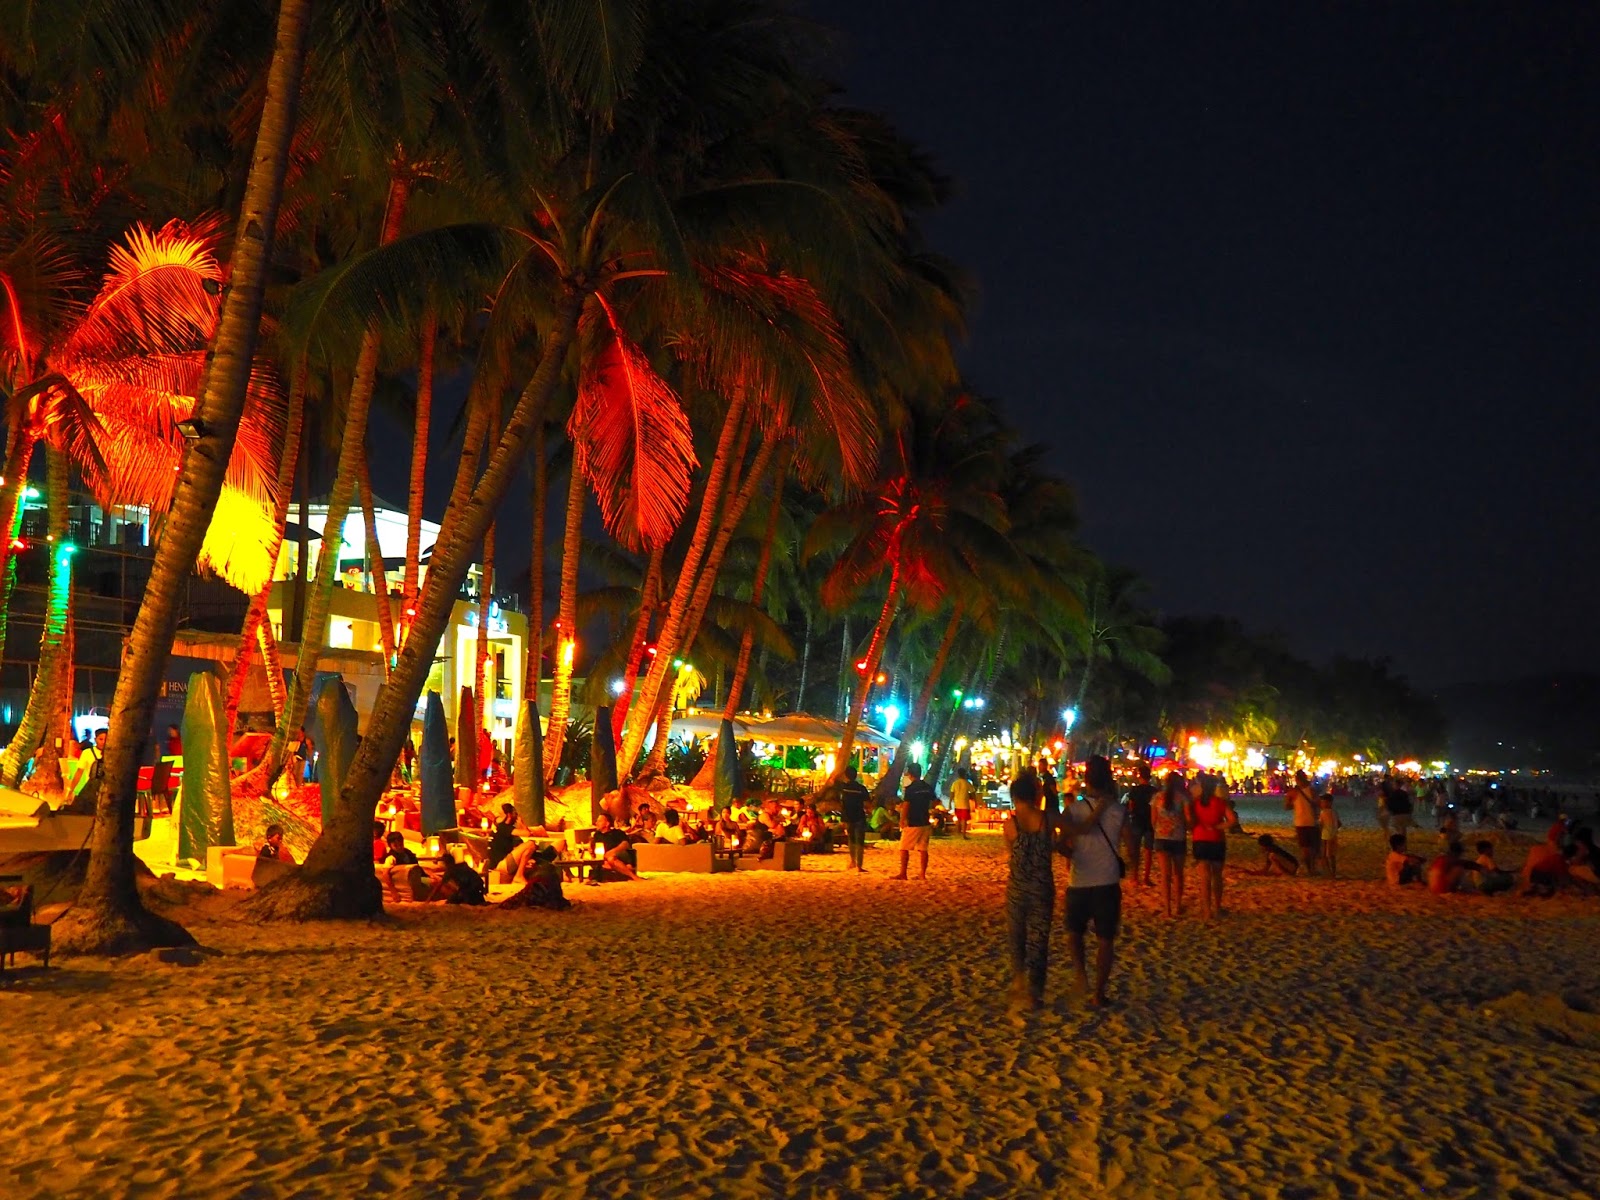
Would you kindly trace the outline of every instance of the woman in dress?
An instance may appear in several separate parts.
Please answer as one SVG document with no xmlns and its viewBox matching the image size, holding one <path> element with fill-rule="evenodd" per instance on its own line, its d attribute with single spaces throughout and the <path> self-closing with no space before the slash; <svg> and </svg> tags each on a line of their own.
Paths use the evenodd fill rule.
<svg viewBox="0 0 1600 1200">
<path fill-rule="evenodd" d="M 1010 870 L 1006 901 L 1013 969 L 1012 1005 L 1015 1010 L 1036 1010 L 1042 1006 L 1047 971 L 1049 937 L 1055 898 L 1052 857 L 1056 821 L 1041 809 L 1038 780 L 1025 772 L 1011 782 L 1010 792 L 1014 808 L 1004 821 L 1003 832 L 1009 848 Z"/>
<path fill-rule="evenodd" d="M 1232 818 L 1231 810 L 1225 798 L 1219 794 L 1216 779 L 1204 773 L 1198 775 L 1191 789 L 1192 798 L 1188 818 L 1193 840 L 1193 851 L 1201 883 L 1201 908 L 1203 919 L 1213 920 L 1222 913 L 1223 869 L 1226 856 L 1226 830 Z"/>
<path fill-rule="evenodd" d="M 1155 854 L 1160 867 L 1160 887 L 1166 914 L 1171 919 L 1182 915 L 1187 835 L 1186 810 L 1188 806 L 1188 795 L 1185 781 L 1181 773 L 1174 771 L 1167 774 L 1164 790 L 1152 800 L 1151 811 Z"/>
</svg>

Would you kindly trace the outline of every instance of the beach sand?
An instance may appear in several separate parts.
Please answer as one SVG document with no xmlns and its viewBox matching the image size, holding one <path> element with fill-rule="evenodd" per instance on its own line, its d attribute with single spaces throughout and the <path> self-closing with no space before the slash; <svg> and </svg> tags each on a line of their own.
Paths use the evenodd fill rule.
<svg viewBox="0 0 1600 1200">
<path fill-rule="evenodd" d="M 389 925 L 247 926 L 221 897 L 177 912 L 217 955 L 187 967 L 141 958 L 21 972 L 0 985 L 0 1152 L 5 1196 L 579 1196 L 1403 1196 L 1568 1197 L 1600 1174 L 1599 901 L 1434 896 L 1384 887 L 1377 834 L 1349 832 L 1341 850 L 1349 881 L 1230 878 L 1227 918 L 1214 925 L 1160 918 L 1153 894 L 1130 886 L 1110 1011 L 1091 1015 L 1066 989 L 1064 937 L 1056 929 L 1049 1010 L 1026 1023 L 1006 1013 L 1002 899 L 1006 865 L 998 836 L 936 840 L 927 883 L 890 881 L 897 857 L 887 846 L 869 850 L 870 876 L 846 875 L 844 855 L 808 858 L 803 873 L 652 877 L 640 883 L 571 888 L 572 913 L 397 907 Z M 1232 854 L 1255 866 L 1255 846 L 1234 842 Z"/>
</svg>

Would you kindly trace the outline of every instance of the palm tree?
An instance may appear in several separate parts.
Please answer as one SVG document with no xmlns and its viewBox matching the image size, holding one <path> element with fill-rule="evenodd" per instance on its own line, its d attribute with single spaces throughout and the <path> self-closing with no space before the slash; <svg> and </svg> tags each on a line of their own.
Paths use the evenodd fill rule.
<svg viewBox="0 0 1600 1200">
<path fill-rule="evenodd" d="M 936 608 L 951 581 L 965 581 L 977 575 L 984 547 L 1004 546 L 1008 523 L 998 490 L 1004 437 L 987 406 L 961 394 L 933 412 L 916 406 L 909 410 L 907 424 L 887 446 L 880 478 L 864 497 L 823 514 L 807 536 L 807 555 L 844 542 L 823 584 L 823 599 L 832 609 L 842 607 L 873 582 L 887 576 L 882 603 L 865 651 L 856 664 L 858 679 L 837 757 L 841 767 L 850 761 L 856 732 L 881 663 L 889 630 L 903 603 L 925 612 Z"/>
<path fill-rule="evenodd" d="M 1171 676 L 1158 654 L 1163 640 L 1152 613 L 1141 603 L 1140 595 L 1147 584 L 1135 571 L 1099 563 L 1083 580 L 1082 621 L 1072 632 L 1083 661 L 1073 703 L 1079 713 L 1086 712 L 1095 671 L 1098 664 L 1114 662 L 1160 684 Z"/>
<path fill-rule="evenodd" d="M 54 925 L 55 945 L 66 951 L 115 953 L 153 944 L 182 944 L 192 940 L 178 925 L 145 911 L 135 888 L 132 845 L 135 788 L 140 756 L 175 629 L 183 580 L 196 561 L 223 489 L 250 386 L 268 264 L 293 132 L 310 15 L 310 0 L 282 0 L 262 113 L 208 369 L 194 414 L 193 438 L 183 458 L 171 508 L 118 677 L 86 879 L 73 908 Z"/>
</svg>

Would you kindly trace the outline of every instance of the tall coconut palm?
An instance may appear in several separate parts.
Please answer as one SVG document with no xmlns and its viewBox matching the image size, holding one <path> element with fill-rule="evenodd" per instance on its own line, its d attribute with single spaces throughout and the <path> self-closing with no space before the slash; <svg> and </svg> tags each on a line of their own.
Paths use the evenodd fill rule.
<svg viewBox="0 0 1600 1200">
<path fill-rule="evenodd" d="M 963 394 L 940 408 L 911 407 L 906 425 L 886 447 L 881 476 L 864 497 L 824 513 L 806 537 L 807 555 L 844 543 L 823 584 L 823 599 L 833 608 L 843 607 L 875 580 L 884 580 L 883 599 L 866 651 L 856 665 L 858 677 L 839 752 L 840 766 L 848 763 L 892 623 L 904 603 L 927 612 L 939 603 L 949 580 L 968 577 L 975 570 L 970 555 L 984 545 L 1003 545 L 1008 523 L 999 490 L 1004 438 L 986 407 Z"/>
<path fill-rule="evenodd" d="M 154 705 L 176 625 L 182 582 L 197 560 L 223 489 L 251 382 L 265 282 L 294 125 L 311 8 L 310 0 L 282 0 L 261 119 L 230 261 L 229 277 L 194 420 L 194 436 L 183 458 L 169 516 L 154 555 L 151 576 L 126 648 L 112 707 L 110 729 L 86 879 L 73 909 L 54 926 L 55 944 L 63 950 L 121 953 L 144 945 L 182 943 L 191 940 L 181 928 L 144 910 L 135 889 L 132 845 L 135 788 L 141 748 L 153 717 Z"/>
</svg>

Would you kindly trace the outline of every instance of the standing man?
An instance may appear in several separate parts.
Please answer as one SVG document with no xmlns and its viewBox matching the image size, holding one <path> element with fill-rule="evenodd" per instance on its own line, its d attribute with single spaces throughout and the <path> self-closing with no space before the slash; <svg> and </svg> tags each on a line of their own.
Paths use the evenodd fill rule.
<svg viewBox="0 0 1600 1200">
<path fill-rule="evenodd" d="M 1304 770 L 1296 770 L 1295 785 L 1284 798 L 1284 809 L 1292 809 L 1296 838 L 1309 875 L 1317 874 L 1317 865 L 1321 859 L 1321 832 L 1317 799 Z"/>
<path fill-rule="evenodd" d="M 1142 886 L 1151 886 L 1152 882 L 1154 835 L 1151 808 L 1152 799 L 1156 791 L 1151 782 L 1151 765 L 1145 761 L 1139 761 L 1136 770 L 1138 782 L 1128 791 L 1126 801 L 1128 814 L 1127 821 L 1130 863 L 1136 883 Z"/>
<path fill-rule="evenodd" d="M 864 871 L 864 853 L 867 823 L 868 790 L 858 780 L 856 766 L 847 764 L 837 790 L 843 819 L 846 826 L 848 851 L 852 868 L 858 872 Z"/>
<path fill-rule="evenodd" d="M 930 812 L 936 801 L 936 796 L 931 786 L 922 780 L 920 764 L 912 763 L 908 768 L 909 781 L 905 787 L 899 810 L 901 817 L 900 856 L 900 870 L 895 879 L 906 880 L 910 855 L 914 852 L 919 855 L 919 879 L 925 879 L 929 855 L 929 844 L 931 836 Z"/>
<path fill-rule="evenodd" d="M 951 806 L 954 812 L 958 834 L 965 841 L 968 837 L 968 827 L 971 817 L 971 785 L 967 779 L 965 770 L 958 767 L 950 789 Z"/>
<path fill-rule="evenodd" d="M 1097 940 L 1096 973 L 1090 1005 L 1096 1008 L 1105 1007 L 1107 983 L 1114 956 L 1114 943 L 1120 924 L 1122 863 L 1117 852 L 1127 811 L 1116 801 L 1116 784 L 1107 758 L 1098 754 L 1088 759 L 1084 774 L 1085 796 L 1071 805 L 1063 823 L 1074 839 L 1066 906 L 1066 921 L 1071 959 L 1079 988 L 1088 990 L 1084 938 L 1090 924 L 1094 924 Z"/>
<path fill-rule="evenodd" d="M 1036 770 L 1041 790 L 1042 810 L 1048 818 L 1054 819 L 1061 812 L 1057 783 L 1048 759 L 1041 754 L 1036 761 Z"/>
</svg>

